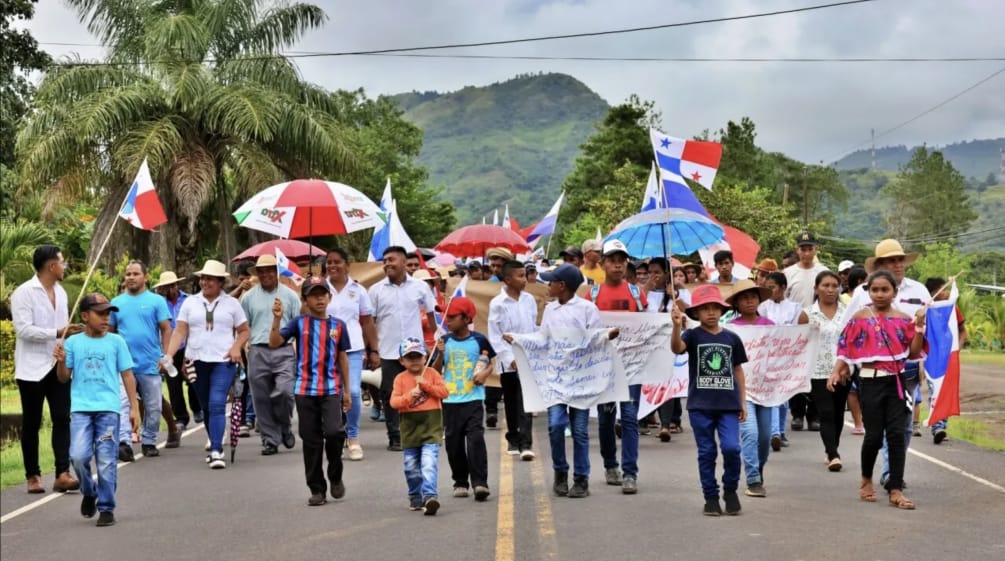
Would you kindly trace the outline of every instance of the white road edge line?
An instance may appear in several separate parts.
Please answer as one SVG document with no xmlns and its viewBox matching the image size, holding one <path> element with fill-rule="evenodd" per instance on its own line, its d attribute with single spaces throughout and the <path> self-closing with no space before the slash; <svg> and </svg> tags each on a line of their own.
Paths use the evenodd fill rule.
<svg viewBox="0 0 1005 561">
<path fill-rule="evenodd" d="M 949 471 L 956 473 L 999 492 L 1005 493 L 1005 487 L 973 474 L 953 465 L 921 452 L 908 448 L 908 452 L 920 458 L 930 462 Z M 845 426 L 854 428 L 854 423 L 844 422 Z"/>
<path fill-rule="evenodd" d="M 7 514 L 0 517 L 0 524 L 4 523 L 10 520 L 35 509 L 47 503 L 55 500 L 67 494 L 54 492 L 52 494 L 27 504 Z M 181 437 L 183 438 L 197 431 L 205 431 L 204 425 L 200 424 L 183 432 Z M 119 470 L 133 462 L 117 462 L 117 467 Z M 156 446 L 159 449 L 164 449 L 166 442 L 162 442 Z M 135 454 L 136 461 L 144 457 L 142 453 Z"/>
</svg>

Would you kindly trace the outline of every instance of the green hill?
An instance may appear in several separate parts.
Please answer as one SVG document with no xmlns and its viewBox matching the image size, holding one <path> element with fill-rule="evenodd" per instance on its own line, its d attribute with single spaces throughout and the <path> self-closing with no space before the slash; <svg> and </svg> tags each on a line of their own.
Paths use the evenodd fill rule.
<svg viewBox="0 0 1005 561">
<path fill-rule="evenodd" d="M 991 174 L 998 174 L 1000 167 L 1001 150 L 1005 145 L 1005 138 L 995 138 L 959 142 L 936 148 L 966 177 L 983 181 Z M 877 148 L 876 153 L 876 170 L 898 172 L 901 165 L 906 164 L 917 147 L 909 148 L 903 145 L 899 146 Z M 835 165 L 838 170 L 852 170 L 869 168 L 871 164 L 871 153 L 869 149 L 857 151 L 839 160 Z"/>
<path fill-rule="evenodd" d="M 594 123 L 603 119 L 609 108 L 608 103 L 575 78 L 562 74 L 525 75 L 483 87 L 470 86 L 451 93 L 415 92 L 400 94 L 392 97 L 405 112 L 405 118 L 424 129 L 424 143 L 420 161 L 429 168 L 431 183 L 446 185 L 444 196 L 457 206 L 459 224 L 477 223 L 486 215 L 509 204 L 511 215 L 524 226 L 540 219 L 557 197 L 562 180 L 571 171 L 580 146 L 594 131 Z"/>
</svg>

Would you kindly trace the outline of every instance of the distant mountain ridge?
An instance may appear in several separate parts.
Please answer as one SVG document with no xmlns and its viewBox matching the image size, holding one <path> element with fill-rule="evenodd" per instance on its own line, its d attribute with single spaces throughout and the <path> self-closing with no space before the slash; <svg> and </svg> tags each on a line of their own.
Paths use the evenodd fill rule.
<svg viewBox="0 0 1005 561">
<path fill-rule="evenodd" d="M 603 119 L 609 108 L 608 103 L 577 79 L 563 73 L 522 75 L 483 87 L 469 86 L 454 92 L 412 92 L 391 96 L 405 112 L 404 117 L 424 130 L 424 143 L 419 160 L 428 167 L 432 184 L 446 184 L 444 196 L 458 207 L 458 224 L 478 223 L 497 208 L 501 218 L 504 206 L 508 203 L 512 215 L 524 226 L 540 219 L 557 197 L 563 179 L 571 172 L 581 144 L 595 132 L 594 124 Z"/>
<path fill-rule="evenodd" d="M 1005 145 L 1005 138 L 994 138 L 958 142 L 940 147 L 933 146 L 928 149 L 939 150 L 966 178 L 975 178 L 982 181 L 986 179 L 989 173 L 998 174 L 1000 167 L 1001 150 Z M 881 171 L 899 171 L 900 167 L 908 162 L 912 154 L 918 147 L 909 148 L 902 145 L 876 148 L 876 170 Z M 857 151 L 839 160 L 835 165 L 838 170 L 853 170 L 871 167 L 871 149 Z"/>
</svg>

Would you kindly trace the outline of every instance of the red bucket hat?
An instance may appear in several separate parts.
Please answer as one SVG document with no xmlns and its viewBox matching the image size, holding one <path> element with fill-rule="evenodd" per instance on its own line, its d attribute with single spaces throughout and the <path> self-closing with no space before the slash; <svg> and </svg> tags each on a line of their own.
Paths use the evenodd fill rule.
<svg viewBox="0 0 1005 561">
<path fill-rule="evenodd" d="M 473 301 L 466 297 L 459 297 L 452 298 L 447 309 L 446 316 L 464 315 L 470 320 L 474 320 L 476 315 L 476 309 Z"/>
<path fill-rule="evenodd" d="M 706 285 L 697 286 L 692 292 L 691 297 L 691 304 L 686 310 L 687 315 L 693 320 L 697 320 L 696 313 L 698 307 L 707 304 L 715 304 L 719 305 L 723 312 L 729 310 L 729 306 L 724 300 L 721 291 L 717 285 Z"/>
</svg>

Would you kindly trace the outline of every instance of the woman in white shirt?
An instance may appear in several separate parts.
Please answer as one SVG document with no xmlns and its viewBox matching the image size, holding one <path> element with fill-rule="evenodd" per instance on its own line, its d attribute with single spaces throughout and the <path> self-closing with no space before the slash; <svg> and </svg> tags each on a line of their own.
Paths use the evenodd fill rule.
<svg viewBox="0 0 1005 561">
<path fill-rule="evenodd" d="M 180 309 L 167 354 L 172 357 L 183 341 L 187 341 L 185 352 L 186 363 L 193 362 L 197 376 L 194 386 L 205 415 L 205 425 L 210 441 L 210 453 L 207 461 L 211 469 L 222 469 L 226 467 L 222 447 L 223 438 L 226 427 L 226 403 L 237 365 L 241 363 L 241 351 L 250 336 L 248 322 L 239 301 L 223 291 L 223 285 L 228 276 L 226 265 L 216 260 L 207 260 L 202 269 L 193 274 L 199 277 L 200 292 L 187 298 Z"/>
<path fill-rule="evenodd" d="M 806 310 L 810 325 L 819 329 L 819 350 L 815 367 L 811 375 L 811 395 L 817 409 L 820 426 L 820 434 L 827 455 L 828 469 L 833 472 L 841 471 L 842 465 L 838 449 L 844 418 L 844 412 L 849 386 L 845 384 L 837 385 L 833 392 L 827 390 L 827 381 L 836 361 L 837 344 L 843 328 L 841 320 L 845 312 L 845 305 L 840 300 L 840 277 L 833 272 L 824 271 L 817 274 L 815 281 L 815 300 L 813 305 Z"/>
</svg>

